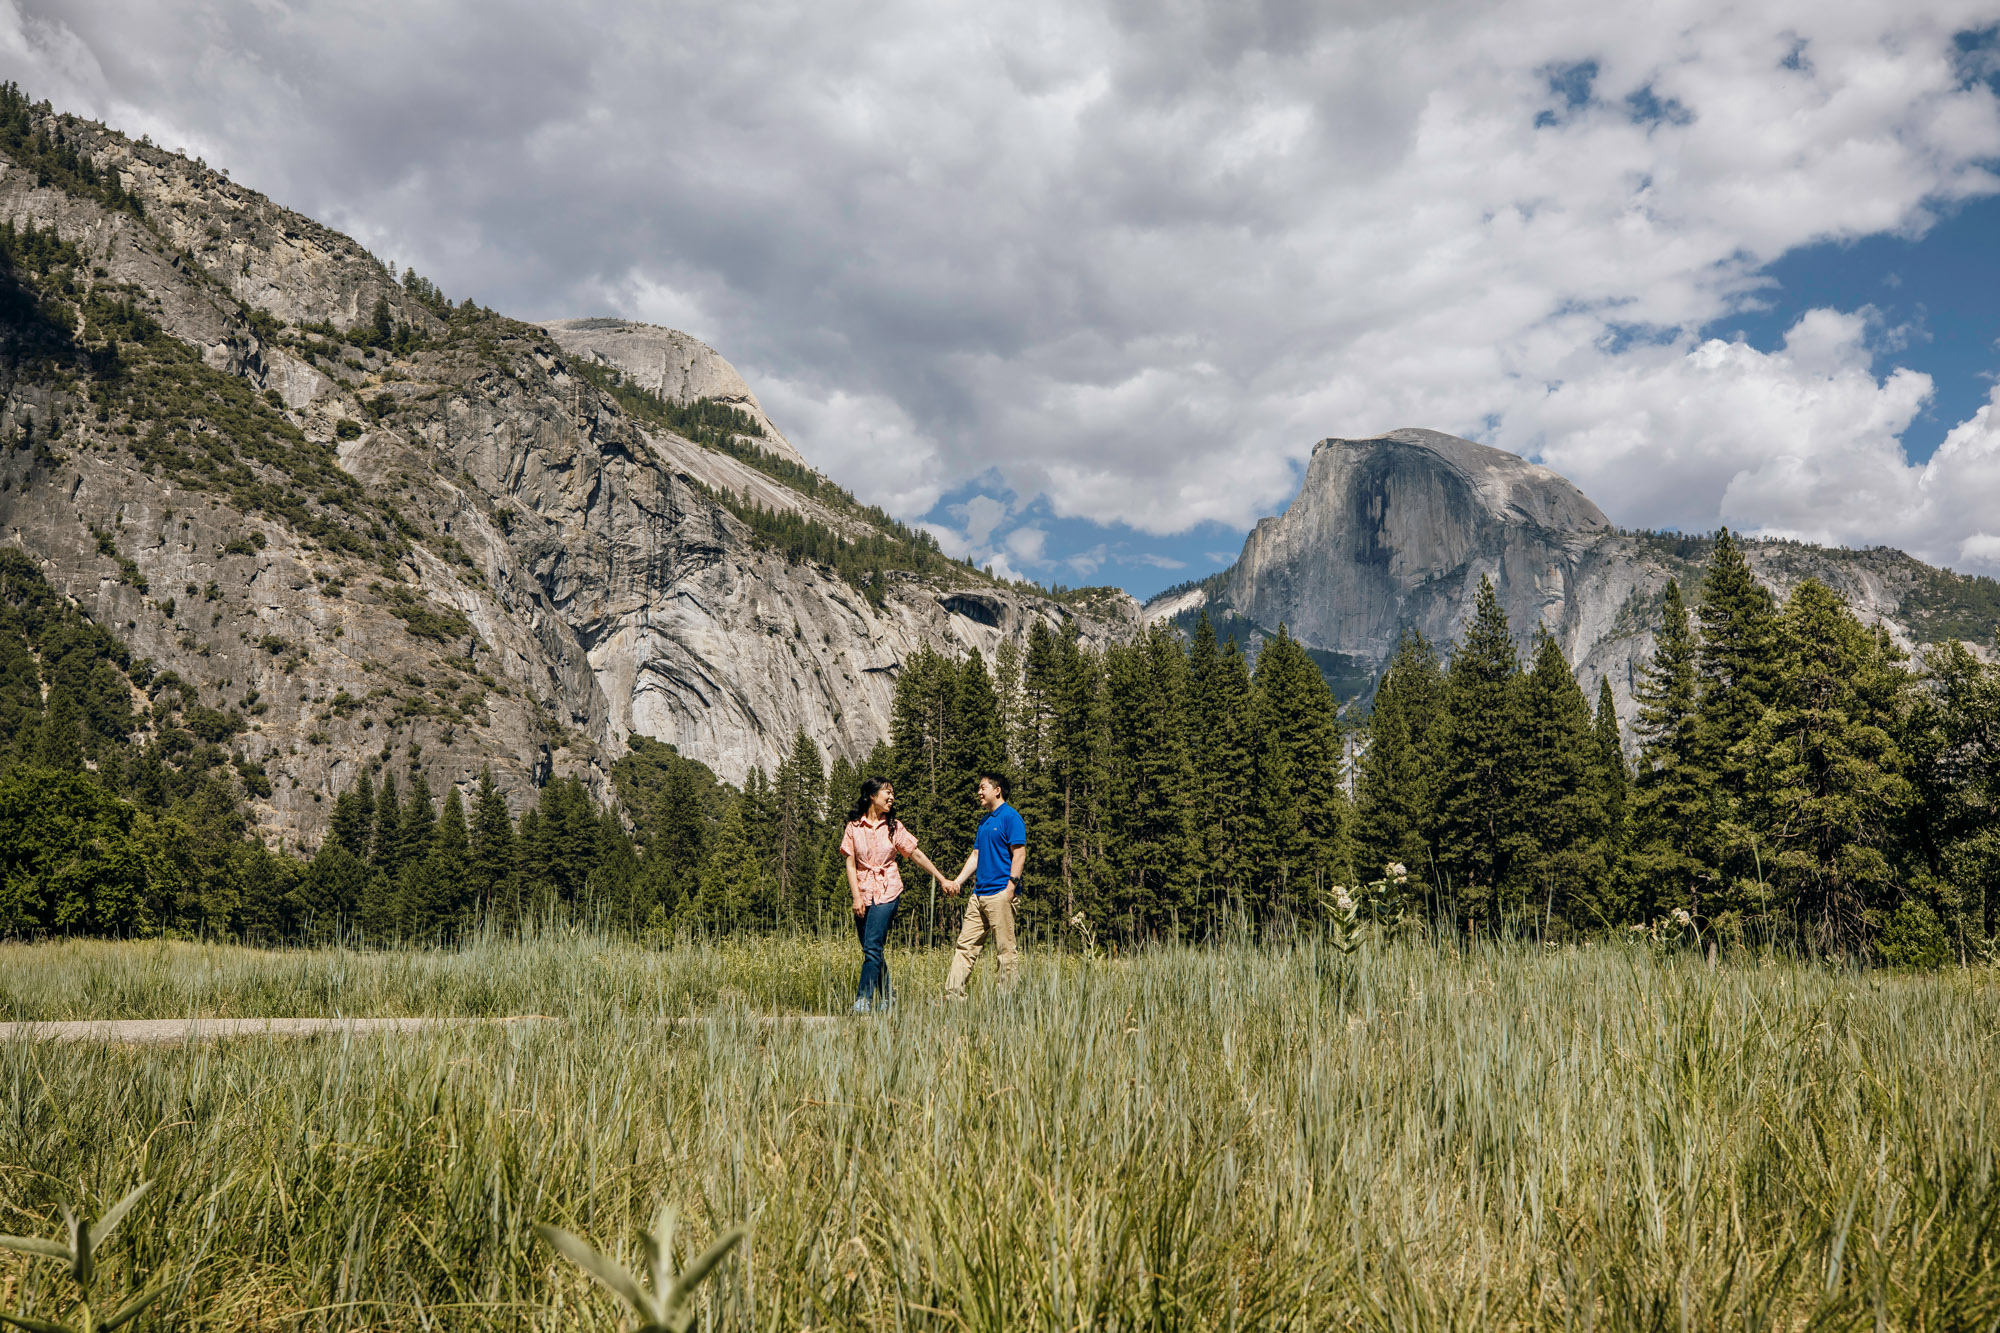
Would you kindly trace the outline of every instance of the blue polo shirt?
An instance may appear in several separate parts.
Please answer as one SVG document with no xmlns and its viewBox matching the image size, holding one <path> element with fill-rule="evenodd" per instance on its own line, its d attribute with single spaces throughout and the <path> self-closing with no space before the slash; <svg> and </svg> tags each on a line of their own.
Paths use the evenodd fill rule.
<svg viewBox="0 0 2000 1333">
<path fill-rule="evenodd" d="M 1011 849 L 1026 844 L 1025 824 L 1017 810 L 1004 802 L 984 817 L 976 832 L 975 845 L 978 855 L 974 884 L 975 892 L 983 897 L 1007 889 L 1012 864 Z"/>
</svg>

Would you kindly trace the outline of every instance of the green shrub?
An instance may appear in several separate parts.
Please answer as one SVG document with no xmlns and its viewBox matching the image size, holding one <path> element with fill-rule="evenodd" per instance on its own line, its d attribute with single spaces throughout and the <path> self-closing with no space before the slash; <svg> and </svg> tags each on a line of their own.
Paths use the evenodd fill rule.
<svg viewBox="0 0 2000 1333">
<path fill-rule="evenodd" d="M 1912 894 L 1904 899 L 1877 940 L 1877 950 L 1889 965 L 1915 971 L 1934 971 L 1949 963 L 1954 956 L 1949 935 L 1930 906 Z"/>
</svg>

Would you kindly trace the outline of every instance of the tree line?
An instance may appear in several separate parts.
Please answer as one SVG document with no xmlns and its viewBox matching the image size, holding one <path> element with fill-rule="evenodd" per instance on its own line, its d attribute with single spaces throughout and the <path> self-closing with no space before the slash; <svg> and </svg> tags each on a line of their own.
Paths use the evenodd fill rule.
<svg viewBox="0 0 2000 1333">
<path fill-rule="evenodd" d="M 1443 649 L 1406 635 L 1363 717 L 1341 709 L 1307 651 L 1282 628 L 1248 653 L 1201 620 L 1186 638 L 1164 625 L 1101 649 L 1044 622 L 988 660 L 921 649 L 899 667 L 890 732 L 858 766 L 797 733 L 783 762 L 735 787 L 666 745 L 637 737 L 611 770 L 614 801 L 602 806 L 577 779 L 551 781 L 517 819 L 490 776 L 439 797 L 414 767 L 402 776 L 375 760 L 335 802 L 325 840 L 306 860 L 268 851 L 252 835 L 244 798 L 269 792 L 268 777 L 228 748 L 242 714 L 206 705 L 190 684 L 132 663 L 117 640 L 63 605 L 24 556 L 0 553 L 0 930 L 433 941 L 560 916 L 638 935 L 842 928 L 848 913 L 838 836 L 862 777 L 879 773 L 896 783 L 899 814 L 941 864 L 955 865 L 971 846 L 975 774 L 1000 766 L 1031 829 L 1023 928 L 1046 939 L 1086 926 L 1097 938 L 1141 942 L 1292 931 L 1333 913 L 1344 896 L 1387 925 L 1560 940 L 1634 929 L 1731 947 L 1764 944 L 1926 965 L 1990 952 L 1999 896 L 2000 672 L 1955 641 L 1930 646 L 1914 662 L 1816 581 L 1775 600 L 1724 532 L 1696 589 L 1665 588 L 1654 652 L 1637 680 L 1633 744 L 1622 737 L 1608 679 L 1591 707 L 1553 636 L 1539 632 L 1525 663 L 1490 584 L 1482 585 L 1464 639 Z M 949 907 L 916 875 L 901 930 L 942 941 Z"/>
<path fill-rule="evenodd" d="M 1913 664 L 1885 629 L 1865 627 L 1834 591 L 1814 579 L 1799 584 L 1781 604 L 1755 578 L 1739 544 L 1722 531 L 1692 599 L 1674 582 L 1665 588 L 1655 649 L 1635 685 L 1637 764 L 1628 768 L 1605 680 L 1593 716 L 1554 640 L 1542 634 L 1524 671 L 1491 587 L 1483 588 L 1471 626 L 1447 662 L 1417 635 L 1405 638 L 1378 688 L 1356 777 L 1356 847 L 1362 862 L 1404 861 L 1414 873 L 1400 895 L 1466 929 L 1529 929 L 1551 939 L 1620 928 L 1662 929 L 1723 945 L 1774 944 L 1820 953 L 1872 953 L 1916 966 L 1990 954 L 2000 899 L 1993 814 L 2000 787 L 2000 674 L 1955 640 L 1930 645 Z"/>
</svg>

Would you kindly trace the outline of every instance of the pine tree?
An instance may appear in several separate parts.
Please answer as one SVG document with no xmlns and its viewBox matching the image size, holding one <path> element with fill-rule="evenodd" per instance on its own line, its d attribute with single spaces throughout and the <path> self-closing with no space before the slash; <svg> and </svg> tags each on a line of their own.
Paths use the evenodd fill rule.
<svg viewBox="0 0 2000 1333">
<path fill-rule="evenodd" d="M 1170 631 L 1156 625 L 1136 644 L 1111 648 L 1105 655 L 1106 701 L 1109 724 L 1106 844 L 1128 938 L 1160 933 L 1172 936 L 1193 926 L 1196 776 L 1186 733 L 1191 694 L 1185 655 Z"/>
<path fill-rule="evenodd" d="M 1522 815 L 1515 802 L 1520 667 L 1508 623 L 1489 578 L 1482 577 L 1472 624 L 1452 658 L 1446 675 L 1437 762 L 1438 780 L 1436 855 L 1447 895 L 1458 904 L 1468 927 L 1496 930 L 1519 910 L 1518 884 L 1510 877 L 1515 824 Z"/>
<path fill-rule="evenodd" d="M 1626 817 L 1631 777 L 1624 755 L 1622 738 L 1610 676 L 1600 677 L 1594 728 L 1597 744 L 1597 765 L 1600 789 L 1608 833 L 1615 841 L 1621 838 Z"/>
<path fill-rule="evenodd" d="M 1273 903 L 1295 917 L 1316 909 L 1316 895 L 1352 877 L 1350 813 L 1344 790 L 1344 758 L 1333 697 L 1321 672 L 1283 624 L 1277 635 L 1262 645 L 1254 679 L 1258 725 L 1267 738 L 1266 778 L 1259 781 L 1266 795 L 1272 859 L 1266 873 L 1276 875 Z"/>
<path fill-rule="evenodd" d="M 1430 864 L 1430 833 L 1435 819 L 1432 742 L 1442 703 L 1443 671 L 1433 647 L 1421 633 L 1407 630 L 1377 688 L 1368 725 L 1368 743 L 1359 760 L 1356 786 L 1357 842 L 1362 860 L 1361 878 L 1371 878 L 1391 863 L 1403 864 L 1415 882 L 1426 879 Z"/>
<path fill-rule="evenodd" d="M 849 812 L 859 793 L 861 774 L 843 754 L 837 757 L 832 765 L 826 789 L 812 908 L 808 916 L 815 926 L 822 928 L 845 921 L 851 902 L 851 895 L 845 877 L 845 860 L 839 849 Z"/>
<path fill-rule="evenodd" d="M 1632 793 L 1631 867 L 1639 897 L 1634 906 L 1641 919 L 1651 920 L 1678 907 L 1699 912 L 1702 888 L 1713 880 L 1704 854 L 1711 837 L 1713 814 L 1699 734 L 1697 663 L 1699 648 L 1677 583 L 1669 581 L 1653 654 L 1634 692 L 1639 707 L 1635 727 L 1642 747 Z"/>
<path fill-rule="evenodd" d="M 403 809 L 394 774 L 385 775 L 377 797 L 374 843 L 370 853 L 368 885 L 357 915 L 358 923 L 368 937 L 385 941 L 396 932 L 398 924 L 399 886 L 402 864 L 402 827 Z"/>
<path fill-rule="evenodd" d="M 1544 629 L 1538 632 L 1533 663 L 1520 682 L 1513 787 L 1516 818 L 1510 841 L 1511 870 L 1544 932 L 1564 926 L 1576 931 L 1612 925 L 1619 908 L 1609 896 L 1603 853 L 1605 823 L 1599 743 L 1586 700 L 1556 639 Z"/>
<path fill-rule="evenodd" d="M 1225 912 L 1240 916 L 1246 910 L 1251 868 L 1261 863 L 1255 815 L 1255 700 L 1250 674 L 1239 647 L 1233 640 L 1220 649 L 1204 610 L 1198 621 L 1189 658 L 1194 763 L 1196 776 L 1195 820 L 1197 833 L 1196 872 L 1211 925 Z"/>
<path fill-rule="evenodd" d="M 374 797 L 369 773 L 364 767 L 358 776 L 354 787 L 337 798 L 326 837 L 342 846 L 356 859 L 366 858 L 373 843 L 374 819 Z"/>
<path fill-rule="evenodd" d="M 975 649 L 959 667 L 952 707 L 952 732 L 949 743 L 952 784 L 942 795 L 940 814 L 945 816 L 933 835 L 969 845 L 979 819 L 973 791 L 980 771 L 1006 768 L 1007 745 L 1001 723 L 999 700 L 981 654 Z"/>
<path fill-rule="evenodd" d="M 476 910 L 510 923 L 519 919 L 519 904 L 516 891 L 516 855 L 513 825 L 507 806 L 493 779 L 490 766 L 482 768 L 471 824 L 469 890 Z"/>
<path fill-rule="evenodd" d="M 1758 725 L 1776 690 L 1780 665 L 1774 604 L 1771 595 L 1756 579 L 1741 548 L 1726 529 L 1719 533 L 1704 579 L 1702 603 L 1698 615 L 1702 637 L 1697 655 L 1698 702 L 1704 763 L 1730 795 L 1738 794 L 1751 759 L 1735 749 Z"/>
<path fill-rule="evenodd" d="M 953 663 L 925 645 L 903 662 L 892 703 L 890 737 L 891 753 L 890 778 L 897 795 L 896 816 L 917 831 L 919 837 L 929 837 L 938 830 L 940 814 L 950 823 L 955 807 L 949 796 L 957 781 L 953 737 L 958 672 Z"/>
<path fill-rule="evenodd" d="M 690 928 L 721 933 L 757 923 L 757 906 L 768 894 L 764 861 L 751 839 L 747 816 L 751 798 L 741 795 L 731 802 L 721 821 L 701 873 L 697 892 L 681 905 L 680 920 Z"/>
<path fill-rule="evenodd" d="M 1760 891 L 1756 848 L 1747 836 L 1748 815 L 1743 809 L 1756 756 L 1755 735 L 1778 691 L 1781 667 L 1775 607 L 1770 592 L 1758 584 L 1739 545 L 1726 530 L 1720 533 L 1705 576 L 1700 611 L 1701 643 L 1697 658 L 1698 694 L 1698 755 L 1710 784 L 1710 813 L 1702 855 L 1712 873 L 1698 915 L 1742 914 Z"/>
<path fill-rule="evenodd" d="M 516 884 L 510 915 L 516 923 L 529 918 L 541 918 L 552 910 L 557 900 L 549 834 L 538 798 L 537 805 L 524 811 L 515 828 Z"/>
<path fill-rule="evenodd" d="M 996 651 L 993 670 L 993 684 L 999 733 L 1004 752 L 995 762 L 1018 775 L 1019 755 L 1015 749 L 1022 705 L 1022 676 L 1023 654 L 1019 644 L 1011 638 L 1004 641 Z"/>
<path fill-rule="evenodd" d="M 430 941 L 461 926 L 468 878 L 468 838 L 462 801 L 455 786 L 448 792 L 442 815 L 427 823 L 422 857 L 407 864 L 402 875 L 401 927 L 408 938 Z M 413 783 L 412 807 L 417 795 Z M 409 831 L 410 821 L 406 816 L 405 831 Z"/>
<path fill-rule="evenodd" d="M 820 846 L 820 819 L 825 797 L 825 772 L 818 747 L 801 727 L 796 732 L 790 753 L 780 766 L 776 783 L 776 877 L 777 913 L 782 918 L 800 913 L 802 896 L 816 869 Z"/>
<path fill-rule="evenodd" d="M 1960 641 L 1949 640 L 1927 647 L 1902 733 L 1913 799 L 1903 837 L 1914 875 L 1931 888 L 1962 947 L 1968 937 L 1992 942 L 2000 931 L 2000 670 L 1985 665 Z"/>
<path fill-rule="evenodd" d="M 1871 910 L 1885 916 L 1897 903 L 1889 850 L 1893 825 L 1912 794 L 1902 771 L 1907 760 L 1893 738 L 1908 681 L 1890 643 L 1863 627 L 1834 592 L 1814 578 L 1797 586 L 1779 619 L 1781 660 L 1773 706 L 1752 732 L 1747 794 L 1738 807 L 1750 827 L 1739 836 L 1756 841 L 1757 891 L 1769 884 L 1807 942 L 1818 950 L 1847 952 L 1863 942 Z M 1717 921 L 1718 930 L 1730 934 L 1730 922 Z M 1752 907 L 1765 907 L 1746 889 Z"/>
<path fill-rule="evenodd" d="M 436 821 L 433 799 L 426 775 L 419 771 L 413 778 L 400 823 L 400 841 L 399 862 L 404 865 L 416 863 L 428 855 Z"/>
</svg>

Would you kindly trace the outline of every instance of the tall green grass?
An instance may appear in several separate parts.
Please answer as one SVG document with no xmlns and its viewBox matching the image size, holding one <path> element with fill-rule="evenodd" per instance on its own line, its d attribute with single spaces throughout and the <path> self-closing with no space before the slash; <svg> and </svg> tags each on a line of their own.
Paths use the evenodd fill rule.
<svg viewBox="0 0 2000 1333">
<path fill-rule="evenodd" d="M 612 1328 L 615 1302 L 534 1237 L 536 1222 L 568 1230 L 638 1266 L 637 1236 L 665 1201 L 696 1248 L 740 1219 L 752 1233 L 700 1296 L 712 1326 L 731 1329 L 1988 1328 L 2000 1317 L 1999 988 L 1986 973 L 1923 980 L 1779 965 L 1718 968 L 1616 946 L 1556 952 L 1401 945 L 1344 959 L 1316 948 L 1176 950 L 1109 962 L 1031 955 L 1015 994 L 937 1005 L 943 956 L 895 955 L 901 1011 L 827 1026 L 756 1023 L 758 1015 L 833 1008 L 852 987 L 850 945 L 777 941 L 650 952 L 591 939 L 553 939 L 436 955 L 274 954 L 183 946 L 59 946 L 0 954 L 0 992 L 17 1017 L 112 1017 L 191 1013 L 555 1013 L 570 1023 L 161 1048 L 9 1043 L 0 1047 L 0 1232 L 45 1233 L 64 1200 L 99 1207 L 145 1177 L 159 1180 L 105 1256 L 142 1276 L 170 1265 L 174 1283 L 152 1319 L 175 1328 Z M 48 1273 L 0 1261 L 0 1309 L 37 1309 L 57 1292 Z M 659 1024 L 698 1011 L 714 1023 Z"/>
</svg>

